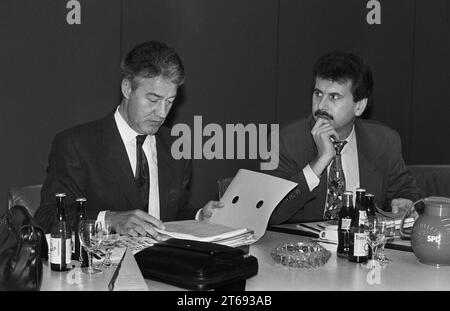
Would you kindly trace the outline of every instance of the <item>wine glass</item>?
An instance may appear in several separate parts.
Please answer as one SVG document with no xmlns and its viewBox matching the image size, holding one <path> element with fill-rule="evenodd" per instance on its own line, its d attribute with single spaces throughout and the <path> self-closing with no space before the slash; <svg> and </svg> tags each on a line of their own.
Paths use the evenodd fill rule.
<svg viewBox="0 0 450 311">
<path fill-rule="evenodd" d="M 368 243 L 372 250 L 372 254 L 371 259 L 367 262 L 367 266 L 366 267 L 370 269 L 376 265 L 377 264 L 377 260 L 375 258 L 378 246 L 385 240 L 385 228 L 377 219 L 373 219 L 364 230 L 366 239 Z"/>
<path fill-rule="evenodd" d="M 118 266 L 112 262 L 110 258 L 112 250 L 115 246 L 115 244 L 119 239 L 119 234 L 115 230 L 112 223 L 109 221 L 105 220 L 104 224 L 97 222 L 97 231 L 101 238 L 101 243 L 100 247 L 105 250 L 105 258 L 102 263 L 102 265 L 108 268 Z"/>
<path fill-rule="evenodd" d="M 387 264 L 393 261 L 387 257 L 384 252 L 385 246 L 386 243 L 394 241 L 395 237 L 395 223 L 394 219 L 392 219 L 385 217 L 378 216 L 378 222 L 379 226 L 384 233 L 385 238 L 383 240 L 380 244 L 380 246 L 378 252 L 376 256 L 377 260 L 382 264 Z"/>
<path fill-rule="evenodd" d="M 91 275 L 102 272 L 102 270 L 92 266 L 92 253 L 98 250 L 101 240 L 99 236 L 97 231 L 96 220 L 81 220 L 79 226 L 79 233 L 80 241 L 82 245 L 85 249 L 88 254 L 88 259 L 89 264 L 87 268 L 82 268 L 82 271 Z"/>
</svg>

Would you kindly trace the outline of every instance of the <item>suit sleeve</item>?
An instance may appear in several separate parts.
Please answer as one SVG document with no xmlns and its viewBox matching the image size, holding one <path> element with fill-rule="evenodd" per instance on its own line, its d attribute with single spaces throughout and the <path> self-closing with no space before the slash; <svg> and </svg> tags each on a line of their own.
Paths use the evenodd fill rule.
<svg viewBox="0 0 450 311">
<path fill-rule="evenodd" d="M 282 131 L 273 136 L 278 138 L 277 142 L 271 140 L 272 135 L 269 136 L 269 145 L 279 160 L 278 167 L 271 171 L 261 171 L 263 172 L 278 177 L 290 180 L 299 184 L 298 186 L 291 191 L 276 207 L 269 220 L 270 226 L 287 222 L 295 213 L 304 208 L 305 204 L 315 198 L 314 194 L 310 190 L 303 172 L 303 167 L 298 167 L 291 152 L 291 146 L 286 141 Z"/>
<path fill-rule="evenodd" d="M 177 220 L 194 219 L 196 214 L 199 208 L 194 206 L 189 202 L 190 194 L 189 188 L 192 172 L 192 160 L 184 160 L 183 173 L 182 186 L 180 199 L 179 204 L 179 210 L 177 214 Z"/>
<path fill-rule="evenodd" d="M 66 201 L 66 212 L 68 220 L 72 227 L 76 219 L 76 209 L 74 203 L 76 198 L 84 195 L 84 181 L 85 179 L 81 163 L 74 144 L 71 140 L 69 135 L 63 133 L 57 135 L 54 139 L 48 161 L 47 176 L 41 191 L 41 202 L 34 218 L 37 223 L 42 226 L 47 233 L 51 231 L 51 227 L 55 218 L 56 214 L 55 194 L 59 192 L 63 192 L 67 194 Z"/>
<path fill-rule="evenodd" d="M 393 199 L 400 198 L 404 198 L 409 199 L 414 202 L 423 196 L 421 191 L 418 187 L 415 180 L 409 172 L 402 157 L 401 139 L 398 133 L 394 132 L 390 145 L 389 152 L 392 156 L 388 173 L 388 181 L 385 201 L 383 205 L 385 208 L 390 209 L 390 203 Z"/>
</svg>

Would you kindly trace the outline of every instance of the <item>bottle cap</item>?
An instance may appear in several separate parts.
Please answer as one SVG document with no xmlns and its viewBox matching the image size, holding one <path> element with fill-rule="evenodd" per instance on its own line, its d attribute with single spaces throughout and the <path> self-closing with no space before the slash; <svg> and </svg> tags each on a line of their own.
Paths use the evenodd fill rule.
<svg viewBox="0 0 450 311">
<path fill-rule="evenodd" d="M 362 188 L 358 188 L 357 187 L 356 192 L 366 192 L 366 189 Z"/>
<path fill-rule="evenodd" d="M 66 197 L 66 193 L 57 193 L 56 192 L 55 197 Z"/>
<path fill-rule="evenodd" d="M 88 200 L 86 198 L 82 197 L 78 198 L 76 198 L 76 202 L 85 202 Z"/>
</svg>

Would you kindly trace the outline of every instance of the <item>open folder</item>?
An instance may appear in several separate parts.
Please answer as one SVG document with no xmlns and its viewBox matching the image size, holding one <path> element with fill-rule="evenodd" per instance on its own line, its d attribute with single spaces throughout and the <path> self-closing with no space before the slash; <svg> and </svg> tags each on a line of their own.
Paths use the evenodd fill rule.
<svg viewBox="0 0 450 311">
<path fill-rule="evenodd" d="M 166 230 L 156 230 L 160 233 L 170 237 L 212 242 L 232 246 L 238 246 L 251 244 L 261 238 L 264 234 L 270 217 L 274 209 L 279 203 L 297 184 L 291 181 L 269 175 L 244 169 L 240 169 L 228 187 L 221 200 L 224 204 L 224 207 L 215 209 L 212 216 L 208 222 L 191 220 L 168 222 L 164 223 Z"/>
</svg>

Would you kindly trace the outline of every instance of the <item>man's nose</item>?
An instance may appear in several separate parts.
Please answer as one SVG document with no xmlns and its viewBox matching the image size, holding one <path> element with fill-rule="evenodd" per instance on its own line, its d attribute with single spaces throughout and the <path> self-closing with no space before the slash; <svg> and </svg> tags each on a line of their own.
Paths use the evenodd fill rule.
<svg viewBox="0 0 450 311">
<path fill-rule="evenodd" d="M 159 118 L 164 119 L 167 117 L 169 111 L 168 107 L 163 103 L 165 102 L 161 102 L 160 106 L 159 104 L 158 107 L 157 114 Z"/>
<path fill-rule="evenodd" d="M 328 101 L 326 96 L 323 96 L 320 100 L 318 104 L 318 109 L 320 110 L 324 110 L 326 111 L 328 107 Z"/>
</svg>

